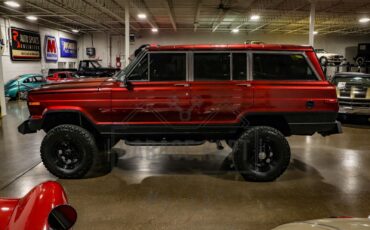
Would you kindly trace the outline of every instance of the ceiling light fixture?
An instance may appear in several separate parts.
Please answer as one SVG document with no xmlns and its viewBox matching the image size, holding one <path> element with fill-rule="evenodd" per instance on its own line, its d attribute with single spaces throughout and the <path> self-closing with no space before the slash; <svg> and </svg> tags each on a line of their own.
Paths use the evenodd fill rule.
<svg viewBox="0 0 370 230">
<path fill-rule="evenodd" d="M 260 18 L 260 16 L 258 15 L 252 15 L 250 18 L 250 20 L 254 21 L 258 21 Z"/>
<path fill-rule="evenodd" d="M 318 31 L 314 31 L 313 34 L 316 35 L 318 34 Z"/>
<path fill-rule="evenodd" d="M 153 28 L 150 30 L 154 33 L 158 32 L 158 28 Z"/>
<path fill-rule="evenodd" d="M 75 33 L 79 33 L 79 30 L 77 29 L 72 29 L 71 31 Z"/>
<path fill-rule="evenodd" d="M 38 19 L 36 16 L 30 15 L 26 17 L 28 20 L 35 21 Z"/>
<path fill-rule="evenodd" d="M 370 21 L 370 18 L 366 17 L 359 19 L 359 22 L 362 23 L 366 23 Z"/>
<path fill-rule="evenodd" d="M 20 7 L 20 4 L 15 1 L 5 1 L 4 4 L 11 7 L 16 8 Z"/>
<path fill-rule="evenodd" d="M 146 14 L 141 13 L 137 15 L 139 19 L 146 19 L 147 18 Z"/>
<path fill-rule="evenodd" d="M 233 28 L 231 32 L 234 33 L 238 33 L 239 31 L 239 29 L 238 28 L 234 28 L 234 30 Z"/>
</svg>

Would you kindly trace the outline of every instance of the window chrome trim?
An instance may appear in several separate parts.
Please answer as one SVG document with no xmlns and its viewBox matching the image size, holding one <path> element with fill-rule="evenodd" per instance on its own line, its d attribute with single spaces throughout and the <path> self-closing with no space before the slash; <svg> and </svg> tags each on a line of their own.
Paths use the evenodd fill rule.
<svg viewBox="0 0 370 230">
<path fill-rule="evenodd" d="M 317 72 L 312 63 L 304 51 L 264 51 L 260 50 L 256 51 L 251 50 L 250 52 L 251 54 L 251 58 L 250 63 L 252 68 L 251 69 L 251 80 L 255 80 L 253 77 L 253 69 L 254 65 L 253 60 L 253 54 L 257 53 L 258 54 L 276 54 L 287 55 L 287 54 L 291 55 L 298 54 L 302 55 L 305 59 L 307 63 L 311 69 L 313 73 L 316 77 L 318 79 L 315 81 L 323 81 L 322 80 L 320 76 Z M 316 80 L 307 79 L 309 80 L 303 80 L 294 79 L 290 80 L 275 80 L 278 81 L 307 81 L 316 82 L 314 81 Z"/>
</svg>

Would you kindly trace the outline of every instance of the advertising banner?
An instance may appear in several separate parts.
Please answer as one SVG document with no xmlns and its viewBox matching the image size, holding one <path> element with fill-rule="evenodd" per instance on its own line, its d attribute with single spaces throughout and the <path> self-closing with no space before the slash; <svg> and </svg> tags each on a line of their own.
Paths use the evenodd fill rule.
<svg viewBox="0 0 370 230">
<path fill-rule="evenodd" d="M 60 56 L 64 58 L 77 58 L 77 42 L 78 41 L 65 38 L 60 38 Z"/>
<path fill-rule="evenodd" d="M 45 55 L 44 55 L 46 63 L 47 62 L 57 62 L 58 60 L 58 50 L 57 41 L 55 37 L 54 36 L 46 35 L 45 36 L 44 49 Z"/>
<path fill-rule="evenodd" d="M 41 61 L 41 50 L 40 35 L 38 32 L 25 30 L 20 28 L 10 27 L 10 54 L 12 61 L 23 61 L 27 60 L 34 61 Z"/>
</svg>

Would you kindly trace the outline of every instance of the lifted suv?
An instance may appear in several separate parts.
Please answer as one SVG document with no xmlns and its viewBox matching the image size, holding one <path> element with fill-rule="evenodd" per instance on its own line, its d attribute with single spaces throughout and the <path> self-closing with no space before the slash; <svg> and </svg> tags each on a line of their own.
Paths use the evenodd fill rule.
<svg viewBox="0 0 370 230">
<path fill-rule="evenodd" d="M 317 132 L 325 136 L 341 132 L 340 125 L 336 120 L 338 105 L 335 86 L 326 81 L 318 60 L 312 47 L 287 45 L 244 44 L 242 45 L 213 45 L 147 46 L 142 49 L 128 67 L 110 79 L 86 79 L 82 81 L 48 85 L 30 92 L 28 104 L 31 116 L 18 128 L 21 133 L 32 133 L 42 129 L 47 133 L 41 145 L 41 156 L 44 164 L 51 173 L 62 178 L 80 178 L 87 173 L 98 158 L 98 153 L 109 153 L 110 148 L 123 138 L 128 145 L 193 145 L 211 141 L 219 144 L 224 139 L 233 149 L 232 155 L 235 167 L 245 179 L 255 181 L 273 181 L 286 170 L 290 160 L 290 148 L 285 136 L 294 135 L 312 135 Z"/>
</svg>

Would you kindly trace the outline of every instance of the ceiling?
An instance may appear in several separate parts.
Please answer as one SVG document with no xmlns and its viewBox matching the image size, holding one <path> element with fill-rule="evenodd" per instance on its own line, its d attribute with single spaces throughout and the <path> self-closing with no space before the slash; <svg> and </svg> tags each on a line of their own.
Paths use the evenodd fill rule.
<svg viewBox="0 0 370 230">
<path fill-rule="evenodd" d="M 180 30 L 199 31 L 230 32 L 233 28 L 238 28 L 240 32 L 253 33 L 307 34 L 311 4 L 309 0 L 185 0 L 128 0 L 131 31 L 149 30 L 154 27 L 163 30 L 176 31 Z M 13 19 L 26 20 L 24 15 L 34 15 L 38 17 L 37 24 L 61 30 L 71 31 L 71 29 L 78 29 L 83 33 L 96 32 L 124 33 L 125 0 L 20 0 L 21 7 L 16 9 L 0 3 L 0 16 Z M 370 23 L 362 24 L 358 22 L 359 18 L 366 16 L 370 17 L 370 0 L 316 0 L 316 17 L 315 29 L 320 35 L 331 34 L 370 34 Z M 138 13 L 145 13 L 148 17 L 143 20 L 137 18 Z M 259 15 L 260 19 L 256 21 L 249 20 L 252 15 Z"/>
</svg>

